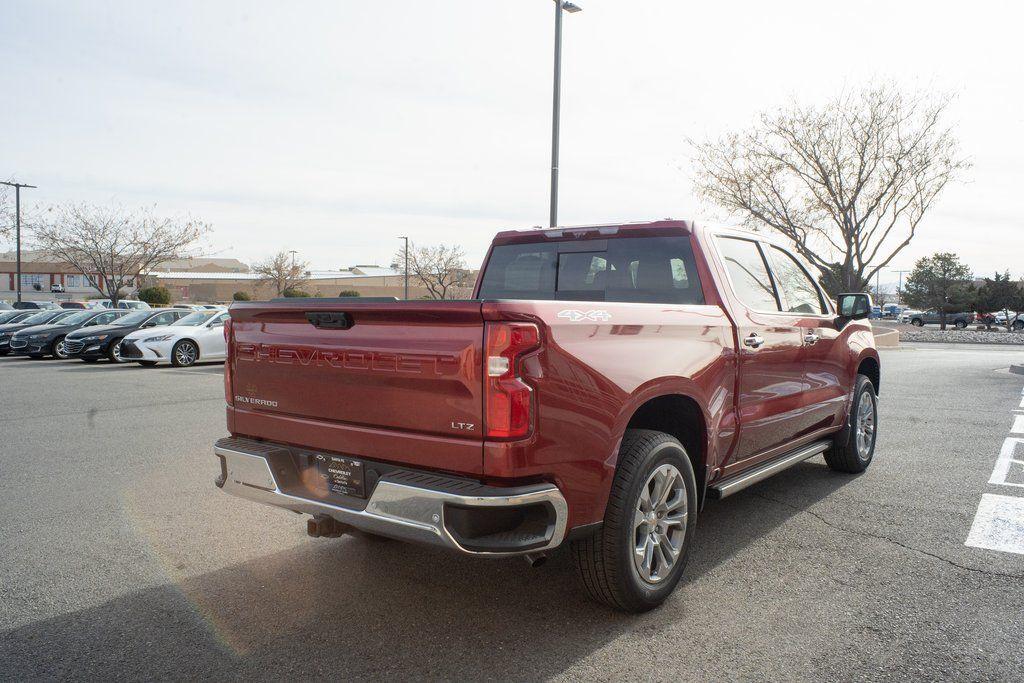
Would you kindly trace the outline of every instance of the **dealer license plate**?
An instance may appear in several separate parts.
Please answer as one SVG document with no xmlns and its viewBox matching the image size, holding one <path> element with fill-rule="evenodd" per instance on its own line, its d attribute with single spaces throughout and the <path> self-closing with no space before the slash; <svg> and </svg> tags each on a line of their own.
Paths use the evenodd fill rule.
<svg viewBox="0 0 1024 683">
<path fill-rule="evenodd" d="M 324 454 L 316 454 L 316 458 L 319 475 L 326 484 L 327 490 L 331 493 L 350 496 L 365 497 L 364 474 L 363 462 L 357 460 L 339 456 Z"/>
</svg>

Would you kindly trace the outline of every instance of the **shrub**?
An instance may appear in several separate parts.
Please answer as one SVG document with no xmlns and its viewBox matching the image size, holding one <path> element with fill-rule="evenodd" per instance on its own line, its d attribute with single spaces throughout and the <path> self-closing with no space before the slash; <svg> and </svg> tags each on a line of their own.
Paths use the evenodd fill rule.
<svg viewBox="0 0 1024 683">
<path fill-rule="evenodd" d="M 355 290 L 342 290 L 338 296 L 341 297 L 357 297 L 361 296 L 359 292 Z"/>
<path fill-rule="evenodd" d="M 282 296 L 288 298 L 307 298 L 311 296 L 309 293 L 297 288 L 288 288 L 282 291 Z"/>
<path fill-rule="evenodd" d="M 252 297 L 247 292 L 241 291 L 236 291 L 232 297 L 234 301 L 251 301 Z"/>
<path fill-rule="evenodd" d="M 138 293 L 138 299 L 152 305 L 168 305 L 171 301 L 171 295 L 168 289 L 162 286 L 154 286 L 141 289 Z"/>
</svg>

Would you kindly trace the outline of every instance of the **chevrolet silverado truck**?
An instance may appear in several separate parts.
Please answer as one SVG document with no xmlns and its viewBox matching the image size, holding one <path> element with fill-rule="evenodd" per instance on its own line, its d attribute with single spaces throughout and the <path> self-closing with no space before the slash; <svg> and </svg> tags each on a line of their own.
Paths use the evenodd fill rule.
<svg viewBox="0 0 1024 683">
<path fill-rule="evenodd" d="M 224 377 L 229 435 L 214 444 L 221 468 L 217 483 L 225 492 L 306 515 L 310 535 L 331 537 L 356 530 L 487 557 L 523 555 L 536 564 L 557 548 L 569 547 L 588 592 L 620 611 L 640 612 L 658 606 L 678 584 L 704 501 L 725 497 L 820 453 L 833 471 L 858 474 L 870 465 L 875 447 L 880 364 L 868 318 L 872 302 L 866 294 L 843 294 L 835 307 L 793 252 L 758 235 L 669 220 L 639 224 L 502 232 L 493 240 L 471 300 L 295 299 L 231 304 Z"/>
</svg>

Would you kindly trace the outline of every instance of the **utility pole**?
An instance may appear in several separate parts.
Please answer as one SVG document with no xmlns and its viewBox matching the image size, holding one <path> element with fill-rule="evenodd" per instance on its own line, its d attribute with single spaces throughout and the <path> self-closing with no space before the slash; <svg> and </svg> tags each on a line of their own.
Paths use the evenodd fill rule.
<svg viewBox="0 0 1024 683">
<path fill-rule="evenodd" d="M 0 184 L 10 186 L 15 188 L 16 200 L 16 259 L 17 263 L 16 290 L 17 302 L 21 304 L 22 298 L 22 292 L 21 277 L 22 273 L 21 258 L 21 222 L 20 199 L 20 192 L 21 188 L 29 188 L 36 189 L 36 186 L 19 183 L 0 181 Z"/>
<path fill-rule="evenodd" d="M 897 298 L 902 306 L 902 302 L 903 304 L 902 295 L 902 286 L 903 274 L 906 273 L 913 272 L 910 270 L 894 270 L 890 271 L 899 274 L 899 282 L 897 292 Z"/>
<path fill-rule="evenodd" d="M 570 2 L 562 0 L 554 0 L 555 8 L 555 37 L 554 60 L 553 95 L 551 171 L 550 206 L 549 227 L 556 227 L 557 223 L 559 147 L 560 117 L 561 54 L 562 18 L 563 10 L 572 13 L 581 12 L 582 8 Z"/>
<path fill-rule="evenodd" d="M 408 236 L 398 236 L 398 239 L 403 239 L 405 244 L 403 252 L 404 256 L 404 299 L 409 300 L 409 240 Z"/>
</svg>

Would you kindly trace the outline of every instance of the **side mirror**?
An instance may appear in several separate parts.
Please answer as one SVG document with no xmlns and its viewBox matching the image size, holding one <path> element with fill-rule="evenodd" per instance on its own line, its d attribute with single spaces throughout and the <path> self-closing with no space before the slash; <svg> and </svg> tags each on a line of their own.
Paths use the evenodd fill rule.
<svg viewBox="0 0 1024 683">
<path fill-rule="evenodd" d="M 843 293 L 838 295 L 837 300 L 837 307 L 840 317 L 849 320 L 865 319 L 869 316 L 872 310 L 872 300 L 869 294 L 865 293 Z"/>
</svg>

